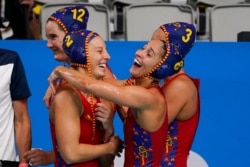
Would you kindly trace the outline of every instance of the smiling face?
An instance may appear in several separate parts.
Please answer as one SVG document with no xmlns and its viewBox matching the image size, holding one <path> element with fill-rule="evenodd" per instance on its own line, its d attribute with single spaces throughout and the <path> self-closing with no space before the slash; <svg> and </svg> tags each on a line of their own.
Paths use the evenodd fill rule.
<svg viewBox="0 0 250 167">
<path fill-rule="evenodd" d="M 52 51 L 54 55 L 54 59 L 58 61 L 67 62 L 69 61 L 68 57 L 65 53 L 62 46 L 64 35 L 65 37 L 65 33 L 59 26 L 55 21 L 49 20 L 46 25 L 45 28 L 46 35 L 47 39 L 47 47 L 52 50 Z"/>
<path fill-rule="evenodd" d="M 108 53 L 106 49 L 106 46 L 104 40 L 99 36 L 95 36 L 89 43 L 89 53 L 91 68 L 92 72 L 92 76 L 96 78 L 97 79 L 103 78 L 105 75 L 105 70 L 107 66 L 108 60 L 110 59 L 110 55 Z"/>
<path fill-rule="evenodd" d="M 95 32 L 88 30 L 83 30 L 70 32 L 66 34 L 63 40 L 63 47 L 64 51 L 67 55 L 69 57 L 70 63 L 71 61 L 70 66 L 80 71 L 80 70 L 85 72 L 90 76 L 96 79 L 100 79 L 104 77 L 105 75 L 105 71 L 107 68 L 107 64 L 110 57 L 106 49 L 106 46 L 104 41 L 102 37 L 101 37 Z"/>
<path fill-rule="evenodd" d="M 135 78 L 139 78 L 144 76 L 152 70 L 162 59 L 165 54 L 164 45 L 164 43 L 160 40 L 151 40 L 140 49 L 136 51 L 134 62 L 134 63 L 130 69 L 130 71 L 131 75 Z"/>
</svg>

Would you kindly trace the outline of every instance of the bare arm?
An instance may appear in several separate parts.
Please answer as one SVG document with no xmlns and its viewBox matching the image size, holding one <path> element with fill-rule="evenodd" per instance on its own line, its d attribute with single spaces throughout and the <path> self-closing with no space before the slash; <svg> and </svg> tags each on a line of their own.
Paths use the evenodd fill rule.
<svg viewBox="0 0 250 167">
<path fill-rule="evenodd" d="M 166 97 L 168 110 L 168 116 L 169 124 L 175 119 L 182 120 L 186 120 L 190 118 L 193 115 L 196 110 L 197 100 L 197 91 L 192 81 L 188 78 L 184 76 L 183 77 L 179 77 L 170 83 L 167 87 L 163 87 L 163 90 Z"/>
<path fill-rule="evenodd" d="M 136 118 L 137 123 L 146 130 L 150 131 L 154 131 L 158 129 L 161 125 L 164 119 L 165 119 L 166 107 L 165 99 L 163 97 L 156 88 L 152 88 L 148 89 L 144 88 L 141 86 L 123 86 L 115 85 L 98 80 L 96 80 L 86 75 L 84 75 L 74 70 L 67 69 L 63 66 L 59 66 L 53 71 L 49 77 L 50 84 L 53 90 L 56 91 L 53 87 L 54 83 L 58 78 L 62 78 L 68 81 L 70 84 L 86 93 L 90 93 L 102 98 L 113 102 L 121 106 L 125 106 L 130 107 L 134 109 L 133 113 Z"/>
<path fill-rule="evenodd" d="M 54 81 L 59 77 L 64 79 L 66 80 L 75 87 L 87 93 L 91 93 L 97 96 L 113 102 L 117 104 L 122 106 L 126 106 L 134 108 L 138 108 L 142 109 L 149 108 L 153 106 L 157 103 L 157 99 L 155 97 L 151 92 L 144 88 L 140 86 L 120 86 L 107 83 L 102 81 L 96 80 L 88 76 L 85 76 L 78 72 L 74 70 L 68 69 L 62 66 L 58 66 L 52 73 L 49 78 L 49 81 L 53 82 Z"/>
<path fill-rule="evenodd" d="M 28 112 L 27 99 L 22 99 L 24 100 L 17 100 L 13 101 L 14 115 L 14 123 L 16 140 L 18 153 L 19 155 L 20 162 L 27 162 L 27 161 L 24 157 L 24 153 L 29 150 L 31 149 L 31 144 L 32 140 L 31 139 L 31 125 L 29 116 Z"/>
<path fill-rule="evenodd" d="M 105 77 L 103 79 L 105 82 L 110 83 L 114 85 L 121 86 L 125 85 L 126 80 L 118 80 L 116 77 L 112 72 L 110 68 L 108 68 L 104 71 L 106 71 L 105 73 Z M 116 105 L 116 111 L 117 111 L 120 118 L 123 123 L 127 115 L 128 107 L 124 106 L 122 106 Z"/>
<path fill-rule="evenodd" d="M 68 163 L 84 162 L 98 158 L 99 158 L 103 155 L 108 154 L 114 154 L 115 156 L 119 143 L 119 139 L 113 136 L 111 139 L 112 142 L 109 142 L 105 144 L 94 145 L 86 144 L 79 143 L 80 131 L 80 114 L 82 110 L 82 105 L 79 96 L 75 91 L 69 89 L 67 90 L 61 90 L 55 95 L 51 109 L 53 113 L 54 111 L 55 121 L 54 119 L 57 140 L 60 152 L 64 160 Z"/>
<path fill-rule="evenodd" d="M 128 110 L 128 107 L 122 106 L 117 105 L 117 112 L 119 116 L 119 118 L 120 118 L 123 123 L 125 119 L 126 119 Z"/>
</svg>

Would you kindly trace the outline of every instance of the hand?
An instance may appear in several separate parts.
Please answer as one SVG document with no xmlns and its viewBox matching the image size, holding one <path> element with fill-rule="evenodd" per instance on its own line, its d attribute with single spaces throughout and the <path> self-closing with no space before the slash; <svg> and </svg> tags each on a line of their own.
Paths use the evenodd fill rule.
<svg viewBox="0 0 250 167">
<path fill-rule="evenodd" d="M 119 157 L 120 157 L 124 147 L 123 144 L 123 142 L 118 136 L 114 135 L 110 138 L 109 145 L 110 143 L 111 153 L 109 154 L 116 155 Z"/>
<path fill-rule="evenodd" d="M 51 73 L 48 78 L 48 79 L 52 93 L 53 94 L 55 94 L 57 89 L 60 84 L 61 80 L 60 75 L 59 77 L 58 73 L 62 67 L 62 70 L 66 71 L 66 68 L 62 66 L 58 66 L 60 67 L 56 67 Z"/>
<path fill-rule="evenodd" d="M 114 112 L 112 111 L 114 110 L 112 106 L 107 104 L 108 103 L 102 102 L 96 104 L 95 113 L 96 120 L 100 121 L 101 122 L 103 127 L 105 131 L 104 140 L 103 138 L 104 142 L 110 141 L 109 140 L 109 138 L 114 134 L 113 121 Z"/>
<path fill-rule="evenodd" d="M 50 108 L 52 100 L 54 96 L 50 87 L 48 87 L 46 92 L 43 98 L 43 100 L 47 108 Z"/>
<path fill-rule="evenodd" d="M 24 156 L 29 162 L 31 166 L 48 165 L 54 163 L 55 159 L 55 156 L 53 151 L 47 152 L 44 151 L 39 149 L 32 149 L 34 150 L 30 150 L 25 153 Z"/>
<path fill-rule="evenodd" d="M 108 105 L 103 102 L 99 103 L 96 103 L 95 113 L 96 119 L 97 120 L 98 120 L 102 123 L 104 130 L 110 129 L 108 128 L 111 127 L 113 123 L 113 108 L 111 109 Z"/>
<path fill-rule="evenodd" d="M 43 98 L 43 100 L 47 108 L 50 108 L 54 97 L 54 95 L 52 91 L 51 87 L 48 87 L 45 94 Z M 55 86 L 55 89 L 59 89 L 57 88 L 59 87 L 65 83 L 66 83 L 63 79 L 60 83 L 56 83 L 59 84 Z"/>
</svg>

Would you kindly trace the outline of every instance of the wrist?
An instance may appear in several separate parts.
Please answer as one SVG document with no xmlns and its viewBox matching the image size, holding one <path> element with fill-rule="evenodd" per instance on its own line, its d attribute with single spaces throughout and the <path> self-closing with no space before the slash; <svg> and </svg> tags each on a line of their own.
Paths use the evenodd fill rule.
<svg viewBox="0 0 250 167">
<path fill-rule="evenodd" d="M 112 124 L 109 126 L 108 125 L 105 131 L 106 132 L 110 133 L 114 133 L 114 128 Z"/>
<path fill-rule="evenodd" d="M 112 125 L 112 128 L 107 129 L 106 132 L 107 133 L 111 136 L 115 135 L 114 134 L 114 129 Z"/>
<path fill-rule="evenodd" d="M 106 130 L 105 129 L 105 134 L 103 139 L 103 143 L 105 143 L 109 142 L 110 138 L 114 135 L 114 128 L 110 128 Z"/>
<path fill-rule="evenodd" d="M 114 147 L 112 142 L 109 141 L 104 144 L 107 144 L 107 152 L 108 150 L 107 154 L 113 154 L 114 150 L 114 148 L 112 147 Z"/>
</svg>

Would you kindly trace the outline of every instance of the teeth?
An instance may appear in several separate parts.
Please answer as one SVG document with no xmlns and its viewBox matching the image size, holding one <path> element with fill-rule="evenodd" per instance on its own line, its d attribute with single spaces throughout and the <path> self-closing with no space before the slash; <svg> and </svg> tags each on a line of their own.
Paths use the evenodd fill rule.
<svg viewBox="0 0 250 167">
<path fill-rule="evenodd" d="M 141 66 L 140 62 L 136 59 L 134 59 L 134 62 L 140 66 Z"/>
<path fill-rule="evenodd" d="M 106 68 L 106 64 L 102 64 L 100 65 L 99 66 L 99 67 Z"/>
</svg>

